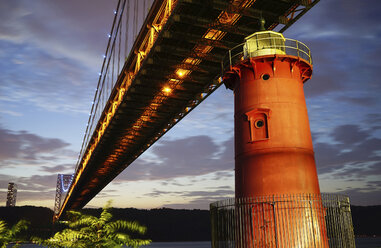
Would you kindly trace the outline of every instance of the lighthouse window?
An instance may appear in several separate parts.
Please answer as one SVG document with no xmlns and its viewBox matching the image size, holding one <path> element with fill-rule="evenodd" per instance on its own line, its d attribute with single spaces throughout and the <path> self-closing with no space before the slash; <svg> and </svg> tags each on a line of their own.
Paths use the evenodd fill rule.
<svg viewBox="0 0 381 248">
<path fill-rule="evenodd" d="M 268 74 L 263 74 L 262 77 L 263 80 L 268 80 L 270 77 L 270 75 Z"/>
<path fill-rule="evenodd" d="M 255 126 L 256 128 L 260 128 L 264 126 L 264 121 L 262 120 L 256 120 L 255 122 Z"/>
</svg>

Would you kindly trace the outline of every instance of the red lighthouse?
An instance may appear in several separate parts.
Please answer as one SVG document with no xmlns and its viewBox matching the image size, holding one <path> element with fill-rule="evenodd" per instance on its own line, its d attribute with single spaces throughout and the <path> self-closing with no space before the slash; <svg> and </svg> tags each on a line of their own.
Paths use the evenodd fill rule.
<svg viewBox="0 0 381 248">
<path fill-rule="evenodd" d="M 245 43 L 230 51 L 226 61 L 223 81 L 226 87 L 234 91 L 235 113 L 235 187 L 236 199 L 251 199 L 250 216 L 243 220 L 243 226 L 250 226 L 241 233 L 246 237 L 246 242 L 235 247 L 328 247 L 325 230 L 324 215 L 320 201 L 320 193 L 307 110 L 303 88 L 303 84 L 312 76 L 312 62 L 309 49 L 301 42 L 284 38 L 282 34 L 270 31 L 256 32 L 245 39 Z M 296 203 L 292 199 L 305 199 Z M 306 238 L 302 240 L 305 232 Z M 275 204 L 275 201 L 283 203 Z"/>
</svg>

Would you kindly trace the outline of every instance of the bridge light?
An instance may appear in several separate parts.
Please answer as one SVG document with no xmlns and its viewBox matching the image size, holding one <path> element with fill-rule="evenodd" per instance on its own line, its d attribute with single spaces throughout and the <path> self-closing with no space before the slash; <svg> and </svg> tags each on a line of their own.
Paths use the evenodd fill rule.
<svg viewBox="0 0 381 248">
<path fill-rule="evenodd" d="M 181 69 L 177 69 L 176 72 L 177 75 L 181 78 L 185 76 L 191 72 L 189 70 Z"/>
<path fill-rule="evenodd" d="M 166 86 L 162 89 L 163 92 L 168 94 L 172 92 L 172 89 L 170 87 Z"/>
</svg>

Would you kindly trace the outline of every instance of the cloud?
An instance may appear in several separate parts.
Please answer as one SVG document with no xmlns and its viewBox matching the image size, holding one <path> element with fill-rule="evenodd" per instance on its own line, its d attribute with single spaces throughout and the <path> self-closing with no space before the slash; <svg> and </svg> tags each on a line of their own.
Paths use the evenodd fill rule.
<svg viewBox="0 0 381 248">
<path fill-rule="evenodd" d="M 14 103 L 21 105 L 25 102 L 49 111 L 71 113 L 75 112 L 88 113 L 91 101 L 98 78 L 98 73 L 103 59 L 102 55 L 106 49 L 107 39 L 106 35 L 110 29 L 113 17 L 113 7 L 116 6 L 116 1 L 77 1 L 71 0 L 63 2 L 54 2 L 41 0 L 32 3 L 28 1 L 4 1 L 0 3 L 0 15 L 3 20 L 0 24 L 0 66 L 1 70 L 0 81 L 0 99 L 7 104 Z M 15 114 L 14 111 L 7 114 Z"/>
<path fill-rule="evenodd" d="M 378 189 L 374 190 L 369 190 L 362 188 L 356 188 L 343 190 L 335 193 L 335 194 L 339 194 L 348 195 L 350 198 L 351 204 L 356 205 L 366 205 L 364 206 L 371 205 L 380 205 L 381 193 L 381 189 L 379 186 Z"/>
<path fill-rule="evenodd" d="M 351 0 L 339 0 L 341 1 L 327 2 L 320 2 L 305 15 L 302 20 L 293 25 L 288 32 L 292 32 L 295 36 L 297 34 L 307 39 L 329 39 L 333 37 L 340 37 L 343 39 L 350 37 L 367 38 L 369 34 L 377 34 L 381 29 L 376 21 L 381 19 L 378 13 L 381 9 L 381 7 L 378 0 L 361 1 Z M 308 18 L 308 22 L 304 21 Z"/>
<path fill-rule="evenodd" d="M 366 131 L 362 130 L 360 130 L 358 126 L 354 125 L 343 125 L 337 127 L 332 131 L 332 135 L 335 140 L 341 143 L 346 144 L 353 144 L 366 140 L 369 136 L 369 135 Z"/>
<path fill-rule="evenodd" d="M 177 203 L 165 204 L 161 206 L 163 207 L 181 209 L 208 209 L 210 203 L 233 197 L 234 195 L 234 190 L 227 186 L 223 186 L 219 187 L 213 187 L 208 190 L 202 191 L 173 191 L 155 190 L 145 195 L 147 197 L 154 197 L 171 196 L 179 198 L 189 200 L 185 203 Z"/>
<path fill-rule="evenodd" d="M 57 176 L 57 174 L 53 174 L 51 175 L 43 175 L 45 176 L 39 175 L 33 175 L 29 177 L 19 177 L 17 180 L 18 189 L 21 191 L 25 190 L 34 191 L 40 191 L 41 193 L 47 190 L 50 191 L 56 188 Z"/>
<path fill-rule="evenodd" d="M 167 179 L 184 176 L 189 176 L 204 175 L 212 172 L 230 170 L 234 169 L 233 141 L 231 138 L 220 145 L 215 144 L 210 136 L 201 135 L 181 139 L 171 140 L 164 140 L 160 141 L 152 148 L 151 152 L 155 159 L 141 158 L 136 161 L 116 178 L 116 181 L 155 180 Z"/>
<path fill-rule="evenodd" d="M 345 96 L 341 96 L 337 99 L 340 101 L 344 101 L 352 104 L 356 104 L 367 107 L 367 106 L 372 105 L 376 103 L 376 100 L 374 98 L 362 97 L 353 97 Z"/>
<path fill-rule="evenodd" d="M 53 138 L 44 138 L 26 131 L 21 131 L 17 132 L 6 129 L 0 128 L 0 160 L 20 159 L 31 160 L 37 160 L 40 155 L 57 151 L 57 150 L 62 149 L 68 146 L 69 144 L 59 139 Z"/>
<path fill-rule="evenodd" d="M 327 1 L 321 1 L 296 23 L 286 31 L 286 36 L 292 38 L 297 39 L 307 44 L 311 50 L 314 63 L 314 72 L 311 82 L 307 82 L 305 86 L 307 96 L 314 97 L 336 93 L 337 95 L 330 95 L 339 101 L 338 94 L 343 100 L 353 104 L 364 104 L 373 98 L 377 98 L 377 92 L 381 91 L 381 86 L 374 80 L 377 76 L 381 68 L 380 64 L 376 62 L 381 53 L 381 49 L 378 44 L 380 39 L 381 29 L 378 24 L 381 20 L 381 16 L 378 14 L 381 10 L 381 6 L 377 0 L 361 1 L 349 0 L 347 1 L 342 0 L 333 2 Z"/>
<path fill-rule="evenodd" d="M 37 49 L 44 51 L 50 54 L 75 60 L 87 65 L 98 66 L 100 62 L 97 55 L 94 51 L 104 50 L 107 39 L 106 34 L 110 30 L 113 14 L 113 6 L 115 6 L 116 0 L 111 4 L 100 0 L 90 1 L 79 1 L 70 0 L 63 2 L 39 1 L 33 3 L 21 0 L 21 1 L 1 2 L 0 15 L 5 21 L 1 22 L 0 27 L 0 39 L 17 44 L 29 43 L 35 45 Z M 106 10 L 109 14 L 105 14 Z"/>
<path fill-rule="evenodd" d="M 51 173 L 64 174 L 69 174 L 74 173 L 74 168 L 73 164 L 60 164 L 62 165 L 52 166 L 54 167 L 48 166 L 41 166 L 41 170 L 47 172 Z"/>
<path fill-rule="evenodd" d="M 379 113 L 369 113 L 365 115 L 364 122 L 368 124 L 367 125 L 374 130 L 380 129 L 381 127 L 381 114 Z"/>
<path fill-rule="evenodd" d="M 323 69 L 321 73 L 319 73 L 315 72 L 313 78 L 309 81 L 307 81 L 304 87 L 304 89 L 306 97 L 314 97 L 322 95 L 327 93 L 339 91 L 343 89 L 345 89 L 344 88 L 341 82 L 343 80 L 338 80 L 337 77 L 333 78 L 331 73 L 328 71 L 330 71 L 335 74 L 337 74 L 337 72 L 336 71 L 332 72 L 334 70 L 325 70 Z"/>
<path fill-rule="evenodd" d="M 339 189 L 338 194 L 344 194 L 349 195 L 353 203 L 359 205 L 365 205 L 380 204 L 380 200 L 381 188 L 378 181 L 373 180 L 381 175 L 381 139 L 374 137 L 375 129 L 361 129 L 359 126 L 351 124 L 338 126 L 329 134 L 332 139 L 333 143 L 326 143 L 320 142 L 314 145 L 315 155 L 318 173 L 321 178 L 327 178 L 331 180 L 339 181 L 343 184 L 360 185 L 355 188 Z"/>
<path fill-rule="evenodd" d="M 76 153 L 67 148 L 70 144 L 60 139 L 54 138 L 47 138 L 24 131 L 13 131 L 0 127 L 0 168 L 19 168 L 31 166 L 46 172 L 57 172 L 61 169 L 60 173 L 70 170 L 73 170 L 73 165 L 66 164 L 62 164 L 63 161 L 74 161 Z M 19 170 L 18 174 L 22 175 L 23 171 Z"/>
<path fill-rule="evenodd" d="M 372 130 L 361 130 L 357 125 L 343 125 L 335 128 L 330 135 L 336 143 L 318 143 L 314 145 L 315 155 L 318 171 L 319 174 L 330 173 L 337 173 L 337 175 L 347 176 L 352 175 L 354 171 L 360 170 L 367 175 L 371 175 L 367 168 L 376 162 L 381 160 L 381 156 L 377 152 L 381 151 L 381 139 L 375 138 L 372 137 Z"/>
<path fill-rule="evenodd" d="M 161 207 L 163 207 L 178 209 L 209 209 L 209 205 L 212 203 L 234 197 L 234 190 L 217 190 L 213 191 L 203 191 L 189 192 L 188 197 L 189 201 L 185 203 L 179 203 L 165 204 Z"/>
<path fill-rule="evenodd" d="M 57 112 L 78 112 L 87 113 L 90 105 L 91 96 L 94 92 L 95 86 L 90 86 L 96 84 L 96 76 L 91 76 L 88 69 L 82 64 L 66 58 L 56 58 L 44 51 L 37 50 L 29 44 L 21 45 L 10 45 L 6 45 L 7 54 L 0 55 L 1 60 L 0 65 L 3 69 L 0 78 L 0 99 L 6 107 L 11 104 L 28 108 L 35 106 L 45 110 Z M 8 62 L 12 56 L 18 56 L 26 63 L 18 65 L 13 65 Z M 8 113 L 14 115 L 14 111 Z M 23 70 L 22 74 L 18 73 Z"/>
<path fill-rule="evenodd" d="M 18 191 L 17 192 L 17 202 L 32 201 L 41 200 L 51 200 L 53 207 L 55 197 L 56 189 L 57 175 L 49 175 L 43 176 L 39 175 L 35 175 L 28 177 L 19 177 L 0 174 L 0 187 L 1 191 L 5 192 L 8 186 L 8 183 L 11 182 L 17 184 Z"/>
</svg>

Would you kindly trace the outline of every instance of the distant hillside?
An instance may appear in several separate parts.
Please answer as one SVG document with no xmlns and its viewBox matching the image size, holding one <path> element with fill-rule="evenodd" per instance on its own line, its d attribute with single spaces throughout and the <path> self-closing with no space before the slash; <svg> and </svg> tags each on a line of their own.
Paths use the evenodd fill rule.
<svg viewBox="0 0 381 248">
<path fill-rule="evenodd" d="M 371 236 L 375 235 L 377 236 L 381 236 L 381 229 L 380 225 L 381 221 L 381 205 L 376 205 L 378 206 L 351 206 L 352 216 L 355 234 L 358 235 L 362 235 Z"/>
<path fill-rule="evenodd" d="M 154 241 L 206 241 L 211 239 L 210 216 L 208 210 L 180 210 L 163 208 L 159 209 L 145 210 L 130 208 L 123 209 L 119 208 L 113 208 L 112 212 L 115 219 L 135 220 L 149 228 L 146 236 Z M 15 207 L 10 208 L 4 207 L 0 207 L 0 220 L 4 220 L 11 225 L 15 224 L 18 220 L 23 219 L 29 220 L 32 224 L 29 231 L 31 235 L 46 237 L 52 234 L 52 218 L 53 214 L 52 210 L 48 208 L 27 206 Z M 378 224 L 381 223 L 381 206 L 351 206 L 355 235 L 381 236 L 381 229 Z M 99 215 L 102 209 L 83 209 L 84 214 Z"/>
<path fill-rule="evenodd" d="M 163 208 L 161 209 L 143 210 L 131 208 L 124 209 L 118 208 L 113 208 L 112 213 L 115 219 L 135 220 L 144 225 L 147 226 L 147 232 L 146 236 L 154 241 L 207 241 L 211 239 L 210 216 L 208 210 L 179 210 Z M 99 215 L 101 209 L 84 209 L 84 213 L 95 215 L 93 214 Z"/>
</svg>

